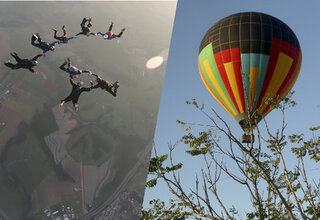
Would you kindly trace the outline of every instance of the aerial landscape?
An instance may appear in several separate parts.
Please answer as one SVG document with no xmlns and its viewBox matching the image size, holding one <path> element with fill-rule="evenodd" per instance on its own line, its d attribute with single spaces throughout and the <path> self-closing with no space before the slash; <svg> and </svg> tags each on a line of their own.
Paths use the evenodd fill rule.
<svg viewBox="0 0 320 220">
<path fill-rule="evenodd" d="M 0 59 L 2 67 L 0 74 L 0 219 L 67 219 L 139 219 L 147 172 L 147 167 L 153 142 L 153 138 L 166 66 L 168 51 L 175 12 L 176 2 L 165 2 L 0 2 Z M 53 43 L 53 28 L 58 29 L 58 34 L 62 33 L 61 27 L 65 25 L 69 36 L 73 36 L 81 30 L 80 23 L 84 17 L 92 18 L 92 32 L 106 32 L 110 24 L 114 22 L 112 31 L 117 34 L 125 27 L 122 37 L 106 40 L 99 36 L 86 36 L 80 35 L 65 44 L 55 44 L 55 51 L 49 51 L 37 59 L 38 63 L 34 68 L 36 75 L 27 69 L 11 69 L 2 64 L 9 60 L 14 61 L 10 54 L 15 52 L 23 59 L 33 57 L 43 52 L 29 43 L 33 33 L 39 33 L 44 41 Z M 112 83 L 117 81 L 120 83 L 116 97 L 99 88 L 80 94 L 78 110 L 69 102 L 60 107 L 61 102 L 72 90 L 68 74 L 59 68 L 68 57 L 77 68 L 87 70 Z M 74 81 L 82 81 L 85 88 L 90 86 L 90 81 L 95 82 L 95 76 L 82 72 Z M 164 57 L 160 63 L 151 69 L 146 66 L 147 61 L 156 56 Z"/>
</svg>

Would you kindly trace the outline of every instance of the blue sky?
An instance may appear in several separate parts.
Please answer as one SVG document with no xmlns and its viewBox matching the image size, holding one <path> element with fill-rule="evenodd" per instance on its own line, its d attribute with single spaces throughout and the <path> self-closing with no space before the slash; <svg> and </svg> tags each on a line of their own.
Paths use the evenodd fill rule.
<svg viewBox="0 0 320 220">
<path fill-rule="evenodd" d="M 311 1 L 294 1 L 284 0 L 280 1 L 272 0 L 268 1 L 246 0 L 241 1 L 237 0 L 220 1 L 216 0 L 178 0 L 167 66 L 155 135 L 155 145 L 159 155 L 168 153 L 167 143 L 175 143 L 185 133 L 175 121 L 178 120 L 201 123 L 206 121 L 203 115 L 190 105 L 186 105 L 185 101 L 194 98 L 200 103 L 204 103 L 206 107 L 213 107 L 231 127 L 235 133 L 240 137 L 243 132 L 230 115 L 218 104 L 207 90 L 200 77 L 197 61 L 198 52 L 201 41 L 207 30 L 219 20 L 229 15 L 240 12 L 253 11 L 262 12 L 278 18 L 288 25 L 295 33 L 302 49 L 302 64 L 300 74 L 293 88 L 296 92 L 293 98 L 298 103 L 296 107 L 287 111 L 286 118 L 288 124 L 287 133 L 302 132 L 312 126 L 320 125 L 320 101 L 319 97 L 320 91 L 320 72 L 318 68 L 320 45 L 319 39 L 320 35 L 319 23 L 320 19 L 320 2 L 315 0 Z M 193 187 L 195 172 L 200 171 L 202 160 L 192 159 L 184 153 L 185 147 L 180 144 L 174 154 L 175 162 L 183 161 L 185 171 L 181 173 L 182 182 L 187 186 Z M 144 208 L 151 198 L 161 198 L 165 200 L 171 196 L 166 187 L 161 184 L 155 189 L 146 189 L 144 201 Z M 281 115 L 279 110 L 268 114 L 266 118 L 270 125 L 272 131 L 279 127 Z M 242 191 L 235 187 L 231 190 L 223 190 L 222 198 L 229 202 L 236 195 L 240 197 Z M 245 209 L 249 203 L 242 202 L 238 204 L 240 209 Z M 308 167 L 312 175 L 320 171 L 315 169 L 317 167 Z M 223 180 L 224 188 L 228 187 L 231 181 Z M 288 160 L 293 159 L 288 155 Z"/>
</svg>

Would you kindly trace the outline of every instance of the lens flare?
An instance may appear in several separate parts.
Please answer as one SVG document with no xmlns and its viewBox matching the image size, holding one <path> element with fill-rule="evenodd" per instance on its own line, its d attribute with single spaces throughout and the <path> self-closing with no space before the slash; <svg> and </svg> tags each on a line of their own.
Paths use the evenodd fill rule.
<svg viewBox="0 0 320 220">
<path fill-rule="evenodd" d="M 146 64 L 146 68 L 149 69 L 154 69 L 158 67 L 162 64 L 164 59 L 163 58 L 162 56 L 158 56 L 154 57 L 148 60 Z"/>
</svg>

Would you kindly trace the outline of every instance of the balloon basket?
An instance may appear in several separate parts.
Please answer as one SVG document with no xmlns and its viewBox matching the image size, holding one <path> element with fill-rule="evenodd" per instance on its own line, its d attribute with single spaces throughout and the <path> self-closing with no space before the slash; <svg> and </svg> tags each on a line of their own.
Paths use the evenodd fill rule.
<svg viewBox="0 0 320 220">
<path fill-rule="evenodd" d="M 242 137 L 242 143 L 251 143 L 251 135 L 249 134 L 243 134 Z M 254 136 L 252 133 L 252 140 L 253 138 L 252 143 L 254 143 Z"/>
</svg>

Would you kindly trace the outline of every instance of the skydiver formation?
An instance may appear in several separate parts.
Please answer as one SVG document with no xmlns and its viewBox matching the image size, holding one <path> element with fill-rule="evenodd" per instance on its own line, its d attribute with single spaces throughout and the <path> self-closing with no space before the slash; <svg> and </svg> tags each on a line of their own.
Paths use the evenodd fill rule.
<svg viewBox="0 0 320 220">
<path fill-rule="evenodd" d="M 4 65 L 12 69 L 18 69 L 22 68 L 30 70 L 33 73 L 38 74 L 38 72 L 33 69 L 38 63 L 37 59 L 42 56 L 44 56 L 49 51 L 55 51 L 55 44 L 64 44 L 68 43 L 72 39 L 76 39 L 78 35 L 93 36 L 101 35 L 105 39 L 112 40 L 110 39 L 120 38 L 125 30 L 124 27 L 119 34 L 114 34 L 112 31 L 113 25 L 114 23 L 112 21 L 107 32 L 103 34 L 102 32 L 94 33 L 91 30 L 92 27 L 91 18 L 83 18 L 83 19 L 80 25 L 81 27 L 81 32 L 72 37 L 68 37 L 65 25 L 62 26 L 63 35 L 57 36 L 58 29 L 53 28 L 54 33 L 53 37 L 56 41 L 49 43 L 45 41 L 41 38 L 39 33 L 34 33 L 31 38 L 31 44 L 36 47 L 42 50 L 42 54 L 38 54 L 31 59 L 21 59 L 16 52 L 10 53 L 11 56 L 15 59 L 17 63 L 13 64 L 10 60 L 5 62 Z M 72 89 L 69 95 L 64 99 L 60 101 L 61 108 L 66 102 L 72 101 L 74 107 L 77 111 L 79 108 L 78 100 L 82 92 L 88 92 L 94 90 L 92 89 L 100 88 L 110 93 L 111 95 L 116 96 L 117 94 L 117 90 L 120 85 L 118 81 L 114 83 L 110 83 L 109 81 L 102 79 L 99 75 L 92 72 L 88 70 L 82 70 L 76 67 L 71 64 L 70 58 L 67 58 L 63 64 L 59 68 L 69 74 L 69 80 L 72 86 Z M 93 81 L 90 80 L 90 87 L 85 87 L 82 81 L 76 82 L 73 80 L 83 73 L 88 73 L 88 76 L 96 76 L 96 84 L 94 85 Z"/>
</svg>

